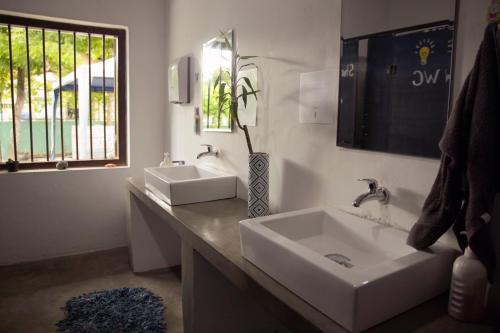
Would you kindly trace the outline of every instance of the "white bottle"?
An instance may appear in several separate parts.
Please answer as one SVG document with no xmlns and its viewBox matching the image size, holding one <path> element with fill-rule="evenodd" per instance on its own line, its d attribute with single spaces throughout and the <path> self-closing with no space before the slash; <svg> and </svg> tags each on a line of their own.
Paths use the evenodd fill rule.
<svg viewBox="0 0 500 333">
<path fill-rule="evenodd" d="M 173 165 L 173 164 L 170 158 L 170 154 L 167 152 L 168 153 L 164 153 L 164 158 L 162 162 L 160 163 L 160 167 L 168 167 Z"/>
<path fill-rule="evenodd" d="M 466 248 L 465 254 L 457 258 L 454 263 L 452 277 L 449 299 L 448 312 L 450 316 L 458 320 L 471 322 L 481 320 L 484 314 L 486 305 L 488 289 L 487 270 L 470 248 Z"/>
</svg>

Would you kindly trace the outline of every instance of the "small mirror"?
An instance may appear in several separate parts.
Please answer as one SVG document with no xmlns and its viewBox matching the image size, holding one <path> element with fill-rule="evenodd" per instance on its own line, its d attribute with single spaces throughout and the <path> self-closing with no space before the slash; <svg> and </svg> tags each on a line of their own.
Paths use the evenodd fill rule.
<svg viewBox="0 0 500 333">
<path fill-rule="evenodd" d="M 451 88 L 454 32 L 455 0 L 425 0 L 421 1 L 407 0 L 344 0 L 342 8 L 342 44 L 340 86 L 340 99 L 338 123 L 337 146 L 435 158 L 440 156 L 438 144 L 445 125 L 451 98 Z"/>
<path fill-rule="evenodd" d="M 232 132 L 232 125 L 229 99 L 219 98 L 220 92 L 223 87 L 221 84 L 216 84 L 216 80 L 220 76 L 222 82 L 230 83 L 233 52 L 232 48 L 233 42 L 233 33 L 230 31 L 209 41 L 203 45 L 202 66 L 202 125 L 204 131 L 209 131 Z"/>
</svg>

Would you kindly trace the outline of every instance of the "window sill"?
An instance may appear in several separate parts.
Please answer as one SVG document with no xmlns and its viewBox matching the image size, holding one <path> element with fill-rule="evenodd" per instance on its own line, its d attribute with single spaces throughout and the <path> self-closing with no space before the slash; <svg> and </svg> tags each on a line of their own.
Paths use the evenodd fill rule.
<svg viewBox="0 0 500 333">
<path fill-rule="evenodd" d="M 0 175 L 13 174 L 11 175 L 18 174 L 30 174 L 49 173 L 53 173 L 57 172 L 64 173 L 70 172 L 87 171 L 94 171 L 113 170 L 117 170 L 130 169 L 130 166 L 125 166 L 107 167 L 101 166 L 103 167 L 74 167 L 63 170 L 59 170 L 55 168 L 53 169 L 28 169 L 20 170 L 16 172 L 9 172 L 6 170 L 0 170 Z"/>
</svg>

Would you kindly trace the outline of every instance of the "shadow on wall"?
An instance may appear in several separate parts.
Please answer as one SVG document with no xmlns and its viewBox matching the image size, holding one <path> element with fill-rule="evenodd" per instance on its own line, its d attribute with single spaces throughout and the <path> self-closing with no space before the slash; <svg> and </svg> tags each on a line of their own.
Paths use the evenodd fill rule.
<svg viewBox="0 0 500 333">
<path fill-rule="evenodd" d="M 258 76 L 258 83 L 260 92 L 257 113 L 257 126 L 261 128 L 253 132 L 254 147 L 266 147 L 268 152 L 275 151 L 273 144 L 275 141 L 275 133 L 273 129 L 271 117 L 271 103 L 275 103 L 272 105 L 283 105 L 283 103 L 296 103 L 298 112 L 299 93 L 298 89 L 285 96 L 278 95 L 280 99 L 272 101 L 271 96 L 276 96 L 276 87 L 282 88 L 284 84 L 297 81 L 300 73 L 306 68 L 306 63 L 297 61 L 291 59 L 266 56 L 258 56 L 256 62 L 259 67 Z M 296 74 L 291 81 L 287 79 L 287 74 Z M 276 72 L 278 67 L 282 69 L 279 73 Z M 288 66 L 285 71 L 284 67 L 279 67 L 284 65 Z M 271 161 L 271 168 L 273 167 Z"/>
<path fill-rule="evenodd" d="M 294 75 L 294 82 L 295 80 L 295 75 L 298 83 L 299 81 L 300 73 L 307 71 L 307 63 L 297 61 L 290 59 L 273 57 L 265 56 L 260 57 L 269 64 L 269 67 L 275 67 L 280 65 L 287 65 L 290 67 L 283 71 L 279 77 L 282 81 L 288 75 Z M 282 97 L 280 103 L 287 102 L 295 102 L 298 106 L 299 100 L 299 90 L 290 92 L 288 95 Z M 270 94 L 266 94 L 266 96 L 270 97 Z M 262 80 L 258 82 L 266 82 Z M 267 99 L 267 104 L 269 101 Z"/>
<path fill-rule="evenodd" d="M 300 62 L 295 60 L 282 58 L 266 56 L 261 56 L 262 59 L 265 59 L 282 63 L 293 66 L 301 67 L 305 67 L 306 65 L 306 63 L 304 62 Z"/>
<path fill-rule="evenodd" d="M 404 188 L 395 188 L 391 193 L 391 200 L 390 204 L 399 208 L 413 215 L 417 218 L 419 217 L 422 211 L 422 207 L 426 197 L 421 194 L 411 190 Z"/>
<path fill-rule="evenodd" d="M 225 150 L 219 150 L 218 158 L 214 164 L 209 164 L 209 166 L 224 172 L 231 174 L 242 174 L 244 178 L 236 177 L 236 197 L 248 201 L 248 184 L 247 180 L 248 176 L 248 164 L 244 165 L 244 169 L 242 171 L 239 166 L 236 162 L 235 164 L 233 159 L 228 156 Z M 223 133 L 227 136 L 230 135 L 235 136 L 243 134 L 235 131 L 231 133 Z"/>
<path fill-rule="evenodd" d="M 282 212 L 312 207 L 317 206 L 318 202 L 321 202 L 321 199 L 323 191 L 323 185 L 319 176 L 311 172 L 309 169 L 287 159 L 283 159 L 282 185 L 280 198 L 279 207 Z"/>
</svg>

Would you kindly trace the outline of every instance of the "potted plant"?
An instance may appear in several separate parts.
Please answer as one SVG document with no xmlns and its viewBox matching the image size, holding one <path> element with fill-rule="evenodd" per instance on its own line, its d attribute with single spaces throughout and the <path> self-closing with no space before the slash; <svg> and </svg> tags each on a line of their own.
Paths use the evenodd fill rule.
<svg viewBox="0 0 500 333">
<path fill-rule="evenodd" d="M 238 108 L 241 99 L 246 109 L 249 95 L 256 98 L 260 90 L 255 90 L 249 77 L 241 75 L 242 70 L 253 67 L 259 68 L 254 62 L 250 62 L 257 56 L 246 56 L 240 55 L 237 48 L 235 35 L 233 31 L 231 41 L 225 33 L 221 33 L 228 48 L 232 50 L 232 54 L 231 73 L 221 70 L 216 79 L 214 86 L 214 90 L 219 88 L 219 99 L 218 104 L 220 112 L 225 108 L 229 108 L 231 118 L 240 130 L 244 132 L 249 155 L 248 199 L 248 216 L 252 218 L 269 214 L 269 154 L 260 152 L 254 152 L 247 125 L 241 123 L 238 114 Z"/>
</svg>

